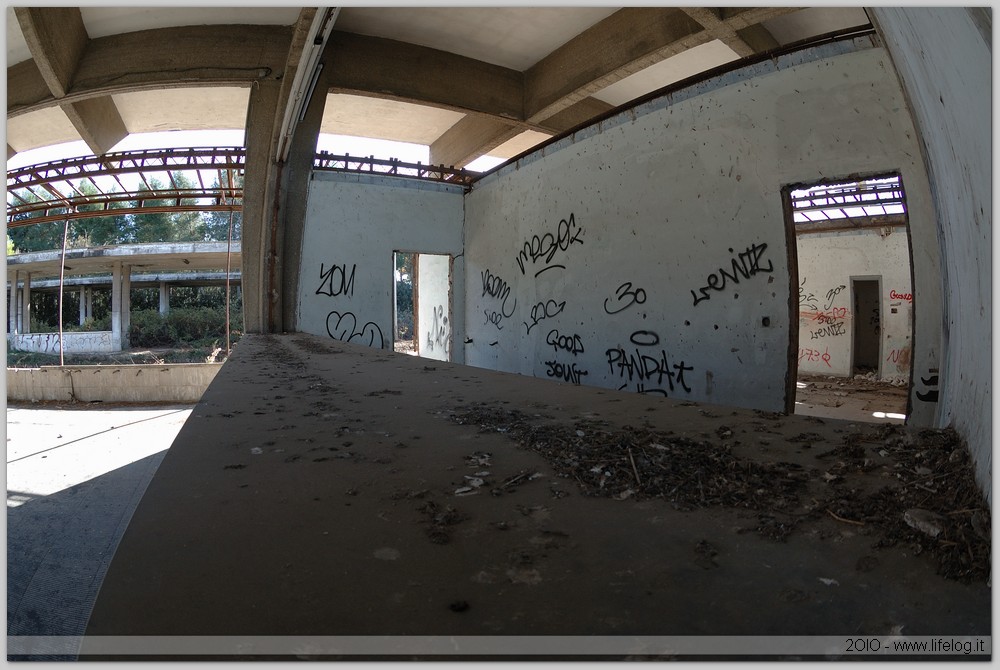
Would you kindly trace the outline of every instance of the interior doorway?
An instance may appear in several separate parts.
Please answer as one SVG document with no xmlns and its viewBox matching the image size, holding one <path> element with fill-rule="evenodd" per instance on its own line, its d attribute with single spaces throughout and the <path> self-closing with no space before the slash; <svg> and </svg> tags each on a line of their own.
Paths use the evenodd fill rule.
<svg viewBox="0 0 1000 670">
<path fill-rule="evenodd" d="M 914 294 L 906 199 L 901 176 L 897 172 L 786 186 L 782 189 L 793 296 L 790 307 L 792 323 L 789 351 L 790 372 L 785 405 L 790 413 L 875 422 L 905 422 L 912 363 Z"/>
<path fill-rule="evenodd" d="M 852 370 L 854 375 L 862 375 L 874 373 L 877 377 L 880 373 L 881 351 L 881 333 L 880 278 L 851 278 L 854 314 L 853 325 L 853 355 Z"/>
<path fill-rule="evenodd" d="M 395 279 L 394 284 L 394 350 L 437 360 L 450 361 L 453 341 L 452 268 L 453 260 L 450 255 L 428 253 L 395 251 L 394 256 Z"/>
</svg>

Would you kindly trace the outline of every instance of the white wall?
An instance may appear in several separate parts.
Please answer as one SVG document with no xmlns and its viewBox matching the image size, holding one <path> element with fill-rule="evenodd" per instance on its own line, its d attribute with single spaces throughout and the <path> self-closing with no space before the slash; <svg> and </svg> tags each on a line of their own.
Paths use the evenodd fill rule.
<svg viewBox="0 0 1000 670">
<path fill-rule="evenodd" d="M 913 307 L 907 234 L 904 227 L 894 227 L 884 236 L 876 229 L 799 234 L 797 245 L 799 272 L 799 372 L 845 377 L 852 376 L 852 347 L 855 318 L 870 321 L 873 314 L 855 315 L 851 302 L 851 278 L 880 278 L 881 288 L 879 316 L 881 348 L 879 378 L 889 381 L 909 381 L 912 352 L 911 328 Z"/>
<path fill-rule="evenodd" d="M 300 331 L 391 350 L 393 333 L 394 251 L 410 251 L 453 255 L 456 287 L 464 287 L 462 255 L 463 191 L 460 187 L 391 177 L 315 172 L 310 184 L 301 259 L 298 307 L 298 322 Z M 457 314 L 455 330 L 460 333 L 463 314 Z M 453 295 L 457 305 L 463 298 L 461 289 Z M 460 350 L 452 359 L 462 363 Z"/>
<path fill-rule="evenodd" d="M 433 254 L 418 254 L 415 258 L 416 277 L 415 298 L 417 305 L 415 312 L 414 335 L 418 355 L 436 360 L 449 361 L 454 346 L 452 284 L 450 256 Z"/>
<path fill-rule="evenodd" d="M 790 276 L 781 192 L 782 185 L 855 174 L 900 170 L 907 186 L 912 228 L 934 228 L 924 168 L 896 78 L 882 49 L 873 47 L 870 37 L 815 48 L 738 70 L 650 102 L 555 143 L 481 180 L 466 198 L 467 362 L 474 365 L 613 388 L 661 392 L 673 397 L 772 410 L 784 410 L 796 308 L 794 279 Z M 932 329 L 915 342 L 917 360 L 932 356 L 938 333 Z M 530 254 L 522 270 L 517 258 L 525 249 Z"/>
<path fill-rule="evenodd" d="M 967 441 L 977 464 L 977 478 L 991 498 L 992 428 L 992 192 L 992 53 L 967 8 L 920 8 L 878 7 L 870 10 L 900 76 L 922 140 L 922 153 L 926 160 L 940 224 L 938 230 L 943 251 L 944 349 L 946 356 L 940 369 L 917 368 L 915 376 L 939 381 L 932 389 L 940 392 L 940 425 L 952 425 Z"/>
<path fill-rule="evenodd" d="M 111 331 L 63 332 L 63 339 L 64 353 L 110 353 L 122 350 L 120 343 L 114 340 Z M 11 348 L 21 351 L 26 351 L 49 354 L 60 354 L 60 342 L 59 333 L 46 333 L 8 334 L 8 342 Z"/>
</svg>

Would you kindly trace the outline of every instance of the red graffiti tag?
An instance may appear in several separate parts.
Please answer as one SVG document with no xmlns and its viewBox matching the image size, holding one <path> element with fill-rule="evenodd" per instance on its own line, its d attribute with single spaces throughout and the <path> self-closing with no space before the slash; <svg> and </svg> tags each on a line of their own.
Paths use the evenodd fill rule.
<svg viewBox="0 0 1000 670">
<path fill-rule="evenodd" d="M 895 300 L 903 300 L 908 302 L 912 302 L 912 293 L 899 293 L 894 290 L 891 290 L 889 295 L 890 299 Z"/>
</svg>

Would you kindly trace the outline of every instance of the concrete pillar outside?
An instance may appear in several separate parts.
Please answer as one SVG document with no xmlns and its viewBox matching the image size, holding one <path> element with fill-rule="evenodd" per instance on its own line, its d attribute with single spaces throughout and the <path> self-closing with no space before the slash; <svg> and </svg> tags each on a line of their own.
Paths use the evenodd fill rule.
<svg viewBox="0 0 1000 670">
<path fill-rule="evenodd" d="M 81 286 L 79 292 L 79 325 L 83 326 L 85 322 L 86 318 L 86 287 Z"/>
<path fill-rule="evenodd" d="M 159 289 L 159 312 L 161 316 L 165 316 L 169 311 L 169 285 L 165 282 L 160 282 Z"/>
<path fill-rule="evenodd" d="M 86 300 L 86 318 L 93 318 L 93 288 L 87 288 L 85 296 Z"/>
<path fill-rule="evenodd" d="M 31 332 L 30 318 L 31 310 L 31 273 L 26 271 L 22 291 L 22 303 L 20 333 L 27 334 Z"/>
<path fill-rule="evenodd" d="M 130 346 L 129 341 L 131 301 L 131 265 L 123 265 L 121 276 L 121 310 L 122 348 L 126 349 Z"/>
<path fill-rule="evenodd" d="M 8 334 L 15 334 L 19 332 L 18 321 L 18 288 L 17 288 L 19 272 L 15 270 L 10 280 L 10 290 L 8 308 L 9 317 L 8 324 Z"/>
<path fill-rule="evenodd" d="M 122 321 L 121 317 L 122 309 L 122 263 L 116 262 L 113 267 L 112 277 L 111 298 L 111 313 L 112 347 L 114 351 L 122 351 Z"/>
</svg>

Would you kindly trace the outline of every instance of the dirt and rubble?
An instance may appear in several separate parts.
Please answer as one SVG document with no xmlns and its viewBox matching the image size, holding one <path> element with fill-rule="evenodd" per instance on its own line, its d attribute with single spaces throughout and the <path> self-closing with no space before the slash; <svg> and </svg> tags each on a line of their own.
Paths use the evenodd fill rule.
<svg viewBox="0 0 1000 670">
<path fill-rule="evenodd" d="M 819 468 L 786 461 L 762 460 L 734 453 L 734 429 L 722 423 L 714 432 L 714 440 L 683 437 L 674 432 L 627 425 L 616 427 L 608 420 L 584 420 L 568 424 L 550 421 L 549 417 L 483 405 L 458 408 L 450 417 L 458 424 L 476 425 L 481 432 L 499 433 L 544 457 L 560 476 L 576 482 L 582 495 L 624 499 L 661 498 L 680 511 L 717 506 L 753 510 L 759 514 L 758 534 L 781 541 L 799 525 L 826 515 L 842 523 L 878 529 L 876 548 L 905 544 L 916 554 L 931 553 L 942 576 L 961 581 L 986 581 L 990 575 L 990 509 L 976 483 L 968 451 L 954 430 L 913 430 L 892 424 L 844 433 L 841 445 L 815 454 Z M 824 439 L 816 432 L 804 432 L 786 439 L 808 448 Z M 776 419 L 776 415 L 760 412 L 760 416 Z"/>
</svg>

